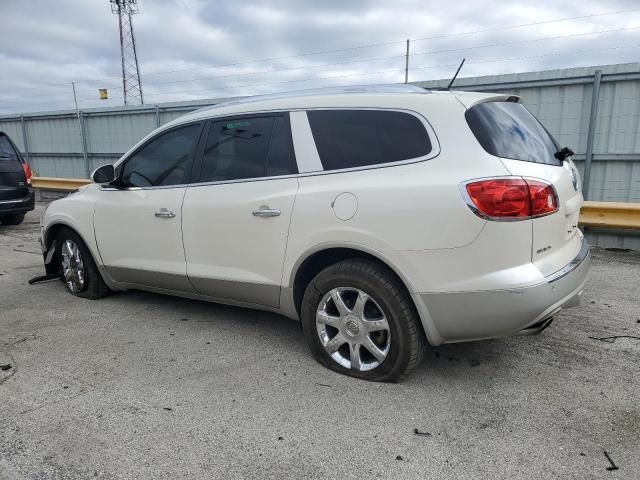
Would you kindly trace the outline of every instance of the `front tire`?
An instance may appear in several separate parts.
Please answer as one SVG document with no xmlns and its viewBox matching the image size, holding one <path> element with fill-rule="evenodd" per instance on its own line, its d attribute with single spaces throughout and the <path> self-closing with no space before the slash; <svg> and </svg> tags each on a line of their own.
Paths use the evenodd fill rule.
<svg viewBox="0 0 640 480">
<path fill-rule="evenodd" d="M 397 382 L 406 377 L 422 360 L 426 347 L 426 339 L 414 304 L 398 278 L 384 265 L 365 259 L 350 259 L 331 265 L 319 273 L 308 285 L 303 298 L 301 313 L 304 335 L 315 359 L 328 368 L 346 375 L 371 381 Z"/>
<path fill-rule="evenodd" d="M 56 240 L 57 244 L 57 255 L 60 271 L 60 276 L 68 292 L 75 296 L 90 299 L 99 299 L 109 294 L 110 290 L 104 282 L 88 248 L 79 236 L 73 231 L 69 229 L 64 229 L 59 234 Z"/>
<path fill-rule="evenodd" d="M 18 225 L 22 223 L 25 217 L 25 213 L 19 213 L 17 214 L 13 214 L 7 215 L 0 217 L 0 223 L 4 224 L 5 225 Z"/>
</svg>

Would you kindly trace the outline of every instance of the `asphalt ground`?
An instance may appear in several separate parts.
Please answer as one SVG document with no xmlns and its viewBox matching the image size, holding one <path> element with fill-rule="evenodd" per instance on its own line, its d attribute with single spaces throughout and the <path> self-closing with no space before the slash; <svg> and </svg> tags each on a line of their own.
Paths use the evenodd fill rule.
<svg viewBox="0 0 640 480">
<path fill-rule="evenodd" d="M 640 253 L 594 250 L 592 271 L 581 306 L 558 314 L 553 325 L 539 336 L 510 338 L 431 348 L 424 363 L 402 384 L 376 384 L 344 377 L 323 368 L 310 357 L 297 324 L 278 315 L 135 291 L 116 294 L 95 302 L 68 295 L 59 281 L 30 285 L 26 281 L 44 272 L 37 242 L 38 220 L 43 208 L 40 204 L 19 227 L 0 226 L 0 478 L 27 479 L 335 478 L 506 479 L 525 478 L 640 479 L 640 340 L 632 338 L 592 339 L 617 335 L 640 336 Z M 619 469 L 611 469 L 605 450 Z"/>
</svg>

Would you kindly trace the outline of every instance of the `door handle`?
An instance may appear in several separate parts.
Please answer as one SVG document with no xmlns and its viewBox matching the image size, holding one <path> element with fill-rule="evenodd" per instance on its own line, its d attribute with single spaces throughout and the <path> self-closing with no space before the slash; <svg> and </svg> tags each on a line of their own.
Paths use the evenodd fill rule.
<svg viewBox="0 0 640 480">
<path fill-rule="evenodd" d="M 255 216 L 260 217 L 275 217 L 280 215 L 281 211 L 278 209 L 273 209 L 263 205 L 259 209 L 253 210 L 252 214 Z"/>
<path fill-rule="evenodd" d="M 155 213 L 155 217 L 162 218 L 172 218 L 177 217 L 175 213 L 164 208 L 163 207 L 160 211 L 156 212 Z"/>
</svg>

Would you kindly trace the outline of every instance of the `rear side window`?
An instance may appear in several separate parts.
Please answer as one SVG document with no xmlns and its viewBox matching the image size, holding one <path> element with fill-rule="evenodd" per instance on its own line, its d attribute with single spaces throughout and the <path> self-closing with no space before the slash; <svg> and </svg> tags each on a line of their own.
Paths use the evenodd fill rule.
<svg viewBox="0 0 640 480">
<path fill-rule="evenodd" d="M 224 181 L 285 175 L 297 173 L 288 115 L 282 115 L 251 117 L 242 117 L 235 119 L 226 119 L 213 121 L 210 126 L 203 156 L 200 182 Z"/>
<path fill-rule="evenodd" d="M 558 146 L 553 138 L 542 125 L 523 105 L 513 102 L 485 102 L 477 105 L 468 110 L 465 115 L 469 126 L 479 143 L 489 154 L 505 158 L 554 165 L 561 165 L 561 161 L 554 157 L 554 153 L 558 151 Z"/>
<path fill-rule="evenodd" d="M 432 146 L 427 132 L 422 122 L 413 115 L 404 112 L 369 110 L 315 110 L 306 112 L 324 170 L 332 170 L 368 166 L 419 158 L 430 153 Z"/>
<path fill-rule="evenodd" d="M 5 135 L 0 135 L 0 161 L 15 161 L 20 160 L 16 152 L 8 139 Z"/>
</svg>

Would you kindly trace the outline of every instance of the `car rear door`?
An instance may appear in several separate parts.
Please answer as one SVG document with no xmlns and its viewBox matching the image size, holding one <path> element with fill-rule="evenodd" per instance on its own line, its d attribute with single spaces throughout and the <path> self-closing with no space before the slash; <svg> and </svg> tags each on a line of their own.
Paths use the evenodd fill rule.
<svg viewBox="0 0 640 480">
<path fill-rule="evenodd" d="M 554 139 L 536 118 L 522 105 L 513 101 L 491 101 L 476 105 L 468 110 L 466 116 L 470 127 L 482 145 L 488 152 L 501 158 L 502 162 L 512 175 L 542 180 L 553 185 L 557 195 L 558 212 L 532 219 L 532 262 L 546 275 L 556 272 L 568 264 L 580 251 L 582 244 L 582 237 L 578 228 L 579 213 L 583 200 L 578 171 L 570 158 L 560 159 L 555 156 L 559 148 Z"/>
<path fill-rule="evenodd" d="M 24 170 L 20 155 L 6 134 L 0 132 L 0 202 L 9 202 L 22 199 L 28 196 L 29 192 Z"/>
<path fill-rule="evenodd" d="M 199 184 L 191 185 L 187 188 L 182 210 L 184 245 L 189 279 L 199 293 L 220 299 L 277 307 L 279 303 L 283 266 L 291 215 L 298 186 L 297 171 L 291 136 L 289 114 L 285 112 L 214 119 L 210 121 L 201 157 Z"/>
</svg>

